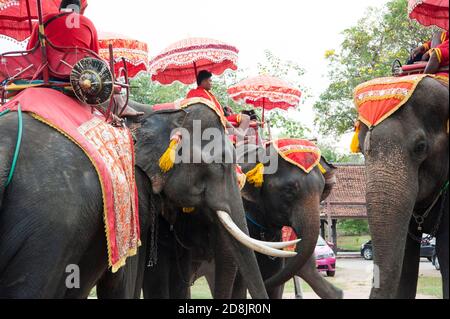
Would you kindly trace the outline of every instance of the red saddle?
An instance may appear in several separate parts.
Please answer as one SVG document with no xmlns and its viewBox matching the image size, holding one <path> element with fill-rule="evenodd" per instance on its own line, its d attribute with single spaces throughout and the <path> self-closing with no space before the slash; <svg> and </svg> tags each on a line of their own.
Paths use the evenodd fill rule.
<svg viewBox="0 0 450 319">
<path fill-rule="evenodd" d="M 423 74 L 428 63 L 426 62 L 419 62 L 421 63 L 417 63 L 409 65 L 402 65 L 400 74 L 395 74 L 398 76 L 405 76 L 417 74 Z M 444 66 L 439 69 L 438 73 L 444 73 L 449 71 L 449 66 Z"/>
</svg>

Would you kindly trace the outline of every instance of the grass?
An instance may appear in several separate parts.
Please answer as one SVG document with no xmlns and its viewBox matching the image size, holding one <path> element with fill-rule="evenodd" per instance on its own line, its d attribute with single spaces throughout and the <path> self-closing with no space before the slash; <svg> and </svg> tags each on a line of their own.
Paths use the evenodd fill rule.
<svg viewBox="0 0 450 319">
<path fill-rule="evenodd" d="M 361 245 L 365 243 L 370 240 L 370 236 L 368 235 L 365 235 L 361 236 L 338 236 L 337 240 L 337 244 L 338 248 L 342 251 L 355 252 L 359 252 L 361 248 Z"/>
<path fill-rule="evenodd" d="M 191 293 L 192 299 L 212 299 L 212 297 L 206 279 L 203 277 L 196 281 L 195 285 L 191 289 Z M 285 287 L 284 293 L 286 294 L 290 293 L 294 294 L 295 292 L 294 284 L 293 280 L 289 280 Z M 302 288 L 303 292 L 306 293 L 312 292 L 311 287 L 303 280 L 301 280 Z M 344 289 L 343 285 L 341 283 L 337 282 L 335 278 L 328 277 L 327 279 L 338 287 Z"/>
<path fill-rule="evenodd" d="M 442 294 L 442 282 L 441 277 L 426 277 L 422 276 L 420 277 L 419 277 L 417 294 L 418 293 L 419 294 L 431 296 L 436 297 L 442 299 L 443 295 Z"/>
<path fill-rule="evenodd" d="M 196 281 L 193 287 L 191 287 L 191 295 L 192 299 L 212 299 L 212 296 L 208 285 L 205 277 L 202 277 Z"/>
</svg>

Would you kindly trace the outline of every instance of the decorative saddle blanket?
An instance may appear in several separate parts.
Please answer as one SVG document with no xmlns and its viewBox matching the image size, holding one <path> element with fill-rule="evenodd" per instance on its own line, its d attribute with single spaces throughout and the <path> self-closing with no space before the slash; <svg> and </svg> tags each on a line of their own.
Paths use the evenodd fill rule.
<svg viewBox="0 0 450 319">
<path fill-rule="evenodd" d="M 285 160 L 290 163 L 298 167 L 308 174 L 317 166 L 320 164 L 321 156 L 321 152 L 319 148 L 312 142 L 307 140 L 299 139 L 280 139 L 268 142 L 268 144 L 272 144 L 275 148 L 280 156 Z"/>
<path fill-rule="evenodd" d="M 102 115 L 93 113 L 90 106 L 84 105 L 73 99 L 53 89 L 41 88 L 30 88 L 23 91 L 12 100 L 4 105 L 0 110 L 9 109 L 16 112 L 19 103 L 23 112 L 27 112 L 36 119 L 50 126 L 65 136 L 82 149 L 95 168 L 98 175 L 102 190 L 104 212 L 104 220 L 106 233 L 109 265 L 114 273 L 124 265 L 128 257 L 135 255 L 140 244 L 140 230 L 138 210 L 138 197 L 134 173 L 134 150 L 132 137 L 128 128 L 116 128 L 106 123 Z"/>
<path fill-rule="evenodd" d="M 216 113 L 225 129 L 226 129 L 227 125 L 226 126 L 227 120 L 222 110 L 217 107 L 214 103 L 208 100 L 203 98 L 196 97 L 194 98 L 190 98 L 174 101 L 176 102 L 153 105 L 152 107 L 153 111 L 157 112 L 161 111 L 174 110 L 180 110 L 186 108 L 195 104 L 203 104 L 210 108 Z"/>
<path fill-rule="evenodd" d="M 359 114 L 359 120 L 369 127 L 377 126 L 408 102 L 420 82 L 427 77 L 432 77 L 448 85 L 448 76 L 438 75 L 432 75 L 420 74 L 401 77 L 390 77 L 378 78 L 362 84 L 357 87 L 354 92 L 354 101 Z"/>
</svg>

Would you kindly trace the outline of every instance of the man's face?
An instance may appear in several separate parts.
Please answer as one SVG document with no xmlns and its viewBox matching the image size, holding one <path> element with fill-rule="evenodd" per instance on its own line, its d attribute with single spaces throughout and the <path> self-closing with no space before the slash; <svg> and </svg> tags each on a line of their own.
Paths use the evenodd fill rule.
<svg viewBox="0 0 450 319">
<path fill-rule="evenodd" d="M 211 90 L 212 88 L 212 78 L 208 78 L 210 79 L 206 79 L 201 82 L 201 87 L 207 90 Z"/>
</svg>

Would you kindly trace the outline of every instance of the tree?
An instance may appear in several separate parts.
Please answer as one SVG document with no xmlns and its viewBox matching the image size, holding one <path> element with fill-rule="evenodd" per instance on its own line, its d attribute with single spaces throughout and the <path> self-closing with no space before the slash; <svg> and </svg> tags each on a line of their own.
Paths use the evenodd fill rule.
<svg viewBox="0 0 450 319">
<path fill-rule="evenodd" d="M 301 66 L 294 62 L 289 60 L 285 61 L 275 55 L 266 49 L 265 54 L 265 61 L 258 63 L 258 69 L 260 74 L 266 74 L 283 79 L 288 78 L 290 79 L 290 84 L 300 89 L 302 93 L 302 98 L 301 103 L 303 104 L 308 97 L 310 97 L 309 90 L 304 84 L 303 78 L 305 71 Z M 287 111 L 279 110 L 273 110 L 268 114 L 269 121 L 271 126 L 279 131 L 277 135 L 283 138 L 298 138 L 305 137 L 310 131 L 309 129 L 302 126 L 300 122 L 294 119 L 290 118 Z M 258 111 L 261 115 L 261 110 Z"/>
<path fill-rule="evenodd" d="M 353 128 L 357 115 L 353 102 L 353 91 L 357 85 L 364 82 L 377 77 L 390 76 L 392 63 L 395 59 L 406 60 L 411 50 L 431 37 L 433 30 L 429 28 L 425 28 L 408 18 L 407 11 L 407 0 L 390 0 L 382 10 L 378 8 L 369 8 L 364 17 L 360 19 L 356 25 L 343 31 L 344 39 L 339 50 L 330 50 L 326 52 L 325 56 L 329 63 L 329 77 L 332 81 L 328 88 L 320 96 L 314 107 L 316 112 L 315 123 L 320 126 L 320 131 L 325 134 L 342 135 Z"/>
</svg>

